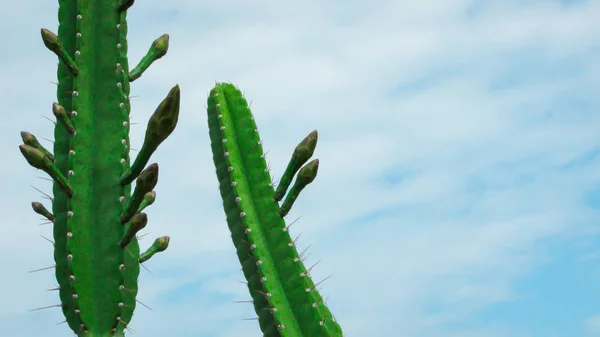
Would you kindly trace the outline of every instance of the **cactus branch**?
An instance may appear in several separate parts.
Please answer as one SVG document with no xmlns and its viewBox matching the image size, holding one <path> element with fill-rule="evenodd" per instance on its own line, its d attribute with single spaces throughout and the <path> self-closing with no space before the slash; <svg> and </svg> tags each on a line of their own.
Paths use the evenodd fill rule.
<svg viewBox="0 0 600 337">
<path fill-rule="evenodd" d="M 31 146 L 27 145 L 20 145 L 19 148 L 22 154 L 25 158 L 29 164 L 35 168 L 40 169 L 49 174 L 52 179 L 60 186 L 64 193 L 66 193 L 68 197 L 73 197 L 73 189 L 70 185 L 66 177 L 62 174 L 54 163 L 50 159 L 45 153 Z"/>
<path fill-rule="evenodd" d="M 152 191 L 156 185 L 158 181 L 158 173 L 159 171 L 158 164 L 154 163 L 149 166 L 140 174 L 136 181 L 135 189 L 133 194 L 120 218 L 122 224 L 124 224 L 131 219 L 131 218 L 138 210 L 144 199 L 146 194 Z"/>
<path fill-rule="evenodd" d="M 143 199 L 138 209 L 138 212 L 142 212 L 145 208 L 153 204 L 156 198 L 156 192 L 154 191 L 150 191 L 144 195 Z"/>
<path fill-rule="evenodd" d="M 43 41 L 45 46 L 59 57 L 59 58 L 66 66 L 72 75 L 77 76 L 79 71 L 77 66 L 74 61 L 69 55 L 67 51 L 60 41 L 57 35 L 49 30 L 45 29 L 41 29 L 41 33 Z"/>
<path fill-rule="evenodd" d="M 38 202 L 32 202 L 31 204 L 34 211 L 35 212 L 38 214 L 43 216 L 50 221 L 54 221 L 54 215 L 40 203 Z"/>
<path fill-rule="evenodd" d="M 301 166 L 307 162 L 313 154 L 317 144 L 318 138 L 318 133 L 316 129 L 297 145 L 285 171 L 275 192 L 274 199 L 279 202 L 283 197 L 292 181 L 294 176 Z"/>
<path fill-rule="evenodd" d="M 169 236 L 163 236 L 165 237 L 160 237 L 156 239 L 152 245 L 146 251 L 141 254 L 140 253 L 139 262 L 140 264 L 147 261 L 157 253 L 166 250 L 169 244 L 170 238 Z"/>
<path fill-rule="evenodd" d="M 293 204 L 298 197 L 301 191 L 309 184 L 314 180 L 318 172 L 319 160 L 315 159 L 300 169 L 299 173 L 293 186 L 289 193 L 282 204 L 278 213 L 282 217 L 288 214 Z"/>
<path fill-rule="evenodd" d="M 150 66 L 152 63 L 161 58 L 167 53 L 169 44 L 169 34 L 165 34 L 154 40 L 150 48 L 147 53 L 142 59 L 139 63 L 129 74 L 129 81 L 132 82 L 139 78 Z"/>
<path fill-rule="evenodd" d="M 125 248 L 132 240 L 138 232 L 146 226 L 147 222 L 147 217 L 146 213 L 137 213 L 132 217 L 130 222 L 126 224 L 126 228 L 124 236 L 120 240 L 119 244 L 121 248 Z"/>
<path fill-rule="evenodd" d="M 75 129 L 72 123 L 67 115 L 65 110 L 62 106 L 57 103 L 53 103 L 53 108 L 52 106 L 53 113 L 62 126 L 63 126 L 70 135 L 74 135 L 75 133 Z"/>
<path fill-rule="evenodd" d="M 129 169 L 121 176 L 121 184 L 125 185 L 130 183 L 137 177 L 149 160 L 151 156 L 158 147 L 173 131 L 177 124 L 179 114 L 180 98 L 180 93 L 179 86 L 172 88 L 167 96 L 159 105 L 151 117 L 148 123 L 143 145 L 130 169 Z"/>
<path fill-rule="evenodd" d="M 55 159 L 53 154 L 49 152 L 46 148 L 41 145 L 35 136 L 28 132 L 22 130 L 21 135 L 22 139 L 25 145 L 28 145 L 33 147 L 43 152 L 48 158 L 50 160 L 54 162 Z"/>
</svg>

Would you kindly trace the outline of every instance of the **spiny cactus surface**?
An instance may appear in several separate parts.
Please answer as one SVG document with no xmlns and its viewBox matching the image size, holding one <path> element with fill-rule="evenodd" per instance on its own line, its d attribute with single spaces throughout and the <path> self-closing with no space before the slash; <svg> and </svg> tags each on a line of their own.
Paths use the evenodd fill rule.
<svg viewBox="0 0 600 337">
<path fill-rule="evenodd" d="M 130 104 L 129 100 L 130 82 L 138 78 L 149 65 L 167 52 L 169 35 L 164 35 L 156 40 L 138 66 L 130 72 L 127 57 L 127 33 L 126 10 L 133 4 L 133 0 L 59 0 L 59 23 L 58 36 L 45 28 L 41 31 L 43 42 L 59 59 L 57 101 L 51 107 L 57 122 L 54 131 L 54 148 L 52 152 L 42 146 L 31 133 L 21 132 L 24 144 L 19 148 L 30 165 L 47 173 L 53 181 L 52 213 L 39 202 L 32 202 L 33 210 L 53 223 L 55 271 L 62 311 L 70 328 L 79 336 L 96 337 L 122 336 L 132 317 L 136 304 L 140 264 L 168 246 L 169 237 L 158 238 L 146 252 L 140 254 L 136 233 L 147 225 L 147 215 L 141 211 L 154 202 L 158 173 L 158 164 L 146 166 L 152 153 L 170 135 L 178 122 L 180 91 L 176 84 L 150 118 L 142 148 L 130 166 Z M 136 183 L 132 194 L 130 189 L 135 179 Z"/>
<path fill-rule="evenodd" d="M 284 219 L 301 190 L 315 179 L 320 161 L 316 159 L 304 165 L 313 154 L 317 141 L 317 132 L 313 131 L 297 146 L 276 191 L 272 185 L 256 124 L 247 103 L 241 92 L 233 84 L 219 83 L 212 89 L 208 98 L 208 121 L 212 152 L 229 229 L 245 276 L 262 332 L 264 336 L 303 337 L 342 336 L 341 328 L 324 302 L 303 262 L 303 253 L 299 254 Z M 294 184 L 280 206 L 278 202 L 282 199 L 297 172 Z"/>
</svg>

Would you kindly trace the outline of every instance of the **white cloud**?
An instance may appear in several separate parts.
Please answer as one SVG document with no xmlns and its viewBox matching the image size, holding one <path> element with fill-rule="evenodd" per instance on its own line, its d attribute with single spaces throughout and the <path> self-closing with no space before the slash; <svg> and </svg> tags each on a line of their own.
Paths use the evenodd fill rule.
<svg viewBox="0 0 600 337">
<path fill-rule="evenodd" d="M 309 265 L 323 259 L 312 275 L 317 281 L 333 274 L 322 287 L 347 336 L 387 335 L 410 336 L 531 336 L 505 322 L 483 327 L 474 315 L 497 303 L 520 299 L 515 282 L 552 258 L 542 254 L 551 241 L 592 232 L 591 226 L 598 213 L 583 206 L 581 200 L 600 180 L 597 156 L 586 162 L 574 164 L 597 149 L 599 115 L 591 112 L 600 108 L 597 92 L 600 70 L 597 64 L 600 3 L 593 0 L 570 8 L 554 2 L 489 1 L 487 5 L 461 0 L 430 0 L 408 3 L 385 1 L 376 4 L 356 1 L 283 4 L 274 2 L 206 1 L 136 2 L 130 13 L 130 62 L 134 64 L 158 35 L 170 33 L 170 52 L 132 85 L 134 120 L 140 123 L 132 132 L 134 147 L 141 145 L 146 120 L 173 84 L 180 83 L 182 94 L 180 126 L 152 158 L 162 166 L 157 201 L 149 210 L 148 237 L 141 242 L 144 248 L 156 236 L 171 234 L 172 246 L 148 264 L 155 276 L 142 271 L 140 299 L 155 311 L 139 307 L 132 325 L 139 335 L 221 336 L 260 335 L 256 322 L 240 320 L 254 315 L 250 306 L 230 303 L 248 297 L 225 223 L 212 162 L 204 105 L 213 81 L 232 81 L 245 91 L 253 109 L 276 179 L 282 174 L 294 146 L 312 129 L 319 129 L 318 157 L 322 160 L 318 178 L 303 194 L 288 219 L 303 218 L 291 228 L 294 235 L 302 232 L 301 245 L 312 244 Z M 28 202 L 39 197 L 29 184 L 50 190 L 18 154 L 19 133 L 23 128 L 41 137 L 52 138 L 51 124 L 38 115 L 47 114 L 54 97 L 55 58 L 44 48 L 39 38 L 39 27 L 56 28 L 56 6 L 14 2 L 0 21 L 11 48 L 0 57 L 0 68 L 6 80 L 0 83 L 4 112 L 0 125 L 0 155 L 7 159 L 1 169 L 0 209 L 6 234 L 0 238 L 0 269 L 13 276 L 0 281 L 0 323 L 10 335 L 24 337 L 43 332 L 50 337 L 68 333 L 66 325 L 50 330 L 52 322 L 62 320 L 59 310 L 25 313 L 27 309 L 56 303 L 56 295 L 42 291 L 53 286 L 52 271 L 30 274 L 24 272 L 52 264 L 51 246 L 36 236 L 50 234 L 50 227 L 37 227 Z"/>
</svg>

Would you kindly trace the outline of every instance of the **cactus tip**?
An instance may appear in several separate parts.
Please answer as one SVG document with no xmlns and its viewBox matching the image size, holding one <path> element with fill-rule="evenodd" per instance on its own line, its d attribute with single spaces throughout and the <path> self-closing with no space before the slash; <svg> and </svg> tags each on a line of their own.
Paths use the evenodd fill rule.
<svg viewBox="0 0 600 337">
<path fill-rule="evenodd" d="M 314 159 L 314 160 L 310 162 L 300 169 L 297 179 L 304 184 L 310 184 L 316 177 L 318 171 L 319 163 L 319 159 Z"/>
<path fill-rule="evenodd" d="M 60 41 L 57 35 L 48 29 L 42 28 L 41 31 L 41 35 L 45 46 L 50 50 L 56 52 L 60 47 Z"/>
<path fill-rule="evenodd" d="M 156 49 L 157 53 L 156 55 L 156 59 L 160 59 L 162 57 L 167 53 L 169 45 L 169 36 L 168 34 L 164 34 L 155 40 L 154 39 L 152 46 Z"/>
<path fill-rule="evenodd" d="M 44 153 L 39 150 L 31 146 L 23 144 L 19 146 L 20 151 L 30 165 L 38 169 L 42 169 L 45 167 L 44 158 Z"/>
</svg>

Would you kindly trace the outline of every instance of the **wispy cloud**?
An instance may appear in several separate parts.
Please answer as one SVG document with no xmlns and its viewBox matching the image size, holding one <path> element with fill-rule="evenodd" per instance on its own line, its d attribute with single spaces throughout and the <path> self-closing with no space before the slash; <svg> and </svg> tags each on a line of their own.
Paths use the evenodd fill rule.
<svg viewBox="0 0 600 337">
<path fill-rule="evenodd" d="M 598 335 L 599 236 L 597 226 L 600 215 L 600 62 L 600 1 L 495 1 L 431 0 L 412 2 L 308 1 L 285 4 L 273 1 L 137 1 L 129 12 L 131 61 L 141 58 L 154 38 L 168 31 L 171 37 L 169 53 L 132 85 L 134 120 L 140 123 L 132 132 L 133 147 L 141 145 L 145 121 L 173 84 L 179 83 L 182 89 L 180 126 L 153 158 L 162 165 L 157 201 L 149 210 L 148 238 L 140 244 L 149 245 L 154 236 L 170 234 L 173 246 L 148 264 L 154 275 L 142 271 L 140 300 L 154 309 L 138 308 L 132 324 L 136 335 L 153 337 L 162 335 L 227 337 L 261 335 L 256 322 L 241 319 L 255 316 L 250 305 L 231 303 L 248 297 L 222 212 L 210 151 L 205 109 L 206 95 L 216 81 L 231 81 L 244 90 L 253 108 L 275 178 L 279 178 L 296 143 L 315 127 L 320 133 L 316 155 L 322 160 L 318 178 L 302 195 L 288 219 L 302 218 L 292 227 L 292 234 L 303 233 L 299 245 L 311 244 L 309 265 L 322 260 L 313 273 L 317 281 L 333 274 L 322 286 L 331 308 L 349 336 L 573 337 Z M 38 227 L 28 202 L 40 197 L 28 184 L 50 192 L 49 186 L 18 154 L 19 131 L 27 130 L 41 137 L 52 137 L 52 124 L 38 115 L 47 114 L 54 99 L 55 58 L 39 40 L 39 27 L 56 28 L 56 3 L 14 2 L 1 13 L 0 28 L 6 33 L 0 58 L 0 96 L 4 109 L 0 125 L 0 154 L 5 160 L 0 169 L 0 211 L 4 235 L 0 239 L 0 270 L 4 271 L 0 289 L 0 323 L 7 335 L 24 337 L 42 334 L 49 337 L 69 334 L 67 326 L 52 327 L 63 319 L 59 309 L 28 313 L 26 309 L 58 303 L 56 294 L 43 291 L 54 286 L 53 271 L 29 274 L 25 271 L 52 265 L 52 247 L 37 235 L 51 235 L 50 226 Z"/>
</svg>

